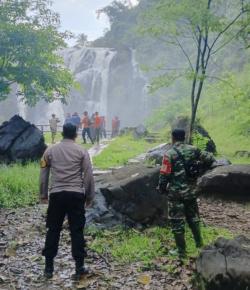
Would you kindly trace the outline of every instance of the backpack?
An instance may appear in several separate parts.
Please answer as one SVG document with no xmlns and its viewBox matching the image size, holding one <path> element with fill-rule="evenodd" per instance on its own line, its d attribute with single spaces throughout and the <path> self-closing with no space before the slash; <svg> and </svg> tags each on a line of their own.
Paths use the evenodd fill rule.
<svg viewBox="0 0 250 290">
<path fill-rule="evenodd" d="M 200 161 L 196 159 L 189 160 L 185 160 L 184 156 L 182 154 L 176 147 L 171 148 L 176 152 L 179 158 L 182 162 L 184 167 L 186 176 L 191 179 L 196 179 L 199 175 L 201 170 L 200 165 Z"/>
</svg>

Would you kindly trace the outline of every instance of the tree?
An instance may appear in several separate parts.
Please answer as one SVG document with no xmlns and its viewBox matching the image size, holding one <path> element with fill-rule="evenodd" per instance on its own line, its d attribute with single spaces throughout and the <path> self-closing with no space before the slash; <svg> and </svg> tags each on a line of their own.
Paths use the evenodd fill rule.
<svg viewBox="0 0 250 290">
<path fill-rule="evenodd" d="M 76 45 L 79 46 L 84 46 L 82 47 L 86 46 L 88 40 L 88 36 L 86 34 L 82 33 L 77 36 Z"/>
<path fill-rule="evenodd" d="M 218 79 L 209 68 L 212 59 L 224 48 L 232 41 L 237 39 L 245 31 L 249 30 L 250 24 L 250 6 L 249 1 L 237 0 L 154 0 L 146 13 L 141 20 L 140 29 L 143 34 L 149 34 L 162 40 L 168 45 L 174 45 L 180 50 L 185 60 L 185 65 L 180 74 L 179 69 L 171 69 L 165 68 L 167 71 L 153 82 L 156 88 L 168 85 L 181 76 L 187 77 L 191 82 L 191 91 L 190 95 L 191 105 L 191 112 L 189 141 L 191 142 L 192 133 L 198 107 L 205 81 L 210 78 L 214 79 Z"/>
<path fill-rule="evenodd" d="M 0 2 L 0 37 L 1 41 L 0 46 L 0 101 L 7 98 L 11 90 L 11 85 L 15 83 L 19 84 L 20 93 L 27 104 L 34 105 L 41 99 L 50 102 L 59 96 L 62 101 L 66 102 L 66 97 L 73 83 L 73 79 L 71 74 L 63 65 L 63 61 L 57 52 L 62 48 L 66 46 L 64 39 L 67 33 L 59 33 L 57 29 L 60 23 L 58 15 L 49 8 L 50 4 L 49 0 L 6 0 Z"/>
</svg>

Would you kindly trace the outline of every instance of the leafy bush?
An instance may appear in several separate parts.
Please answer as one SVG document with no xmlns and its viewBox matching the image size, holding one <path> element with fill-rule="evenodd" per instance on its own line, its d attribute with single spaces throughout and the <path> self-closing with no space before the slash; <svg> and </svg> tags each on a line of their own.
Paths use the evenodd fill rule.
<svg viewBox="0 0 250 290">
<path fill-rule="evenodd" d="M 192 136 L 192 144 L 202 150 L 205 150 L 206 148 L 207 143 L 209 140 L 209 138 L 203 136 L 197 132 L 194 132 Z"/>
</svg>

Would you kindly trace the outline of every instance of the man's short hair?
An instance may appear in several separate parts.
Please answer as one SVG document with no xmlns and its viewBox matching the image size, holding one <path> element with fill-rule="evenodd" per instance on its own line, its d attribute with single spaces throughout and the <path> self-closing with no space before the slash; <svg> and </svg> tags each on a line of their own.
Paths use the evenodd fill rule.
<svg viewBox="0 0 250 290">
<path fill-rule="evenodd" d="M 70 123 L 67 123 L 63 125 L 63 129 L 62 136 L 67 139 L 75 139 L 77 136 L 77 128 L 74 124 Z"/>
<path fill-rule="evenodd" d="M 176 129 L 172 130 L 172 137 L 177 141 L 184 141 L 185 139 L 185 130 L 181 129 Z"/>
</svg>

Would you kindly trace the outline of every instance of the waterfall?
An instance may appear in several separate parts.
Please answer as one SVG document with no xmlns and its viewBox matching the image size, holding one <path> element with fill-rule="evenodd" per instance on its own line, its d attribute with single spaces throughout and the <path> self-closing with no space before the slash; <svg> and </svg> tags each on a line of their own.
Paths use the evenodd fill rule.
<svg viewBox="0 0 250 290">
<path fill-rule="evenodd" d="M 117 50 L 110 48 L 88 47 L 76 47 L 66 48 L 58 53 L 63 57 L 66 67 L 72 72 L 74 79 L 78 85 L 71 89 L 66 99 L 67 103 L 66 105 L 57 100 L 51 103 L 47 103 L 41 100 L 36 106 L 31 108 L 25 105 L 19 97 L 17 107 L 10 110 L 13 115 L 18 110 L 20 115 L 36 125 L 46 125 L 51 117 L 52 112 L 61 120 L 60 126 L 63 123 L 66 113 L 72 113 L 77 112 L 81 117 L 84 111 L 88 111 L 90 116 L 94 112 L 98 111 L 100 115 L 106 117 L 107 124 L 107 128 L 110 128 L 112 118 L 117 115 L 121 120 L 122 126 L 135 126 L 142 122 L 145 118 L 145 113 L 148 107 L 147 102 L 146 85 L 147 81 L 140 70 L 135 57 L 135 50 L 125 48 L 121 48 Z"/>
<path fill-rule="evenodd" d="M 138 63 L 136 59 L 136 51 L 135 49 L 131 49 L 131 61 L 133 68 L 133 74 L 134 79 L 136 79 L 138 78 L 144 81 L 145 84 L 144 85 L 142 89 L 142 93 L 146 96 L 143 99 L 143 105 L 144 117 L 146 117 L 148 115 L 149 111 L 147 99 L 148 83 L 148 81 L 145 75 L 143 75 L 142 71 L 141 71 Z"/>
<path fill-rule="evenodd" d="M 19 86 L 17 84 L 13 84 L 12 87 L 12 92 L 14 93 L 14 97 L 18 98 L 17 99 L 17 105 L 18 115 L 22 117 L 24 119 L 26 119 L 27 105 L 25 103 L 24 99 L 22 95 L 19 95 Z"/>
<path fill-rule="evenodd" d="M 80 84 L 80 89 L 73 89 L 70 94 L 69 103 L 65 110 L 78 111 L 81 115 L 86 109 L 90 114 L 98 111 L 102 115 L 107 116 L 108 96 L 109 75 L 111 59 L 115 56 L 116 52 L 108 48 L 92 48 L 84 47 L 82 48 L 72 48 L 64 50 L 62 53 L 66 65 L 73 73 L 76 81 Z"/>
</svg>

